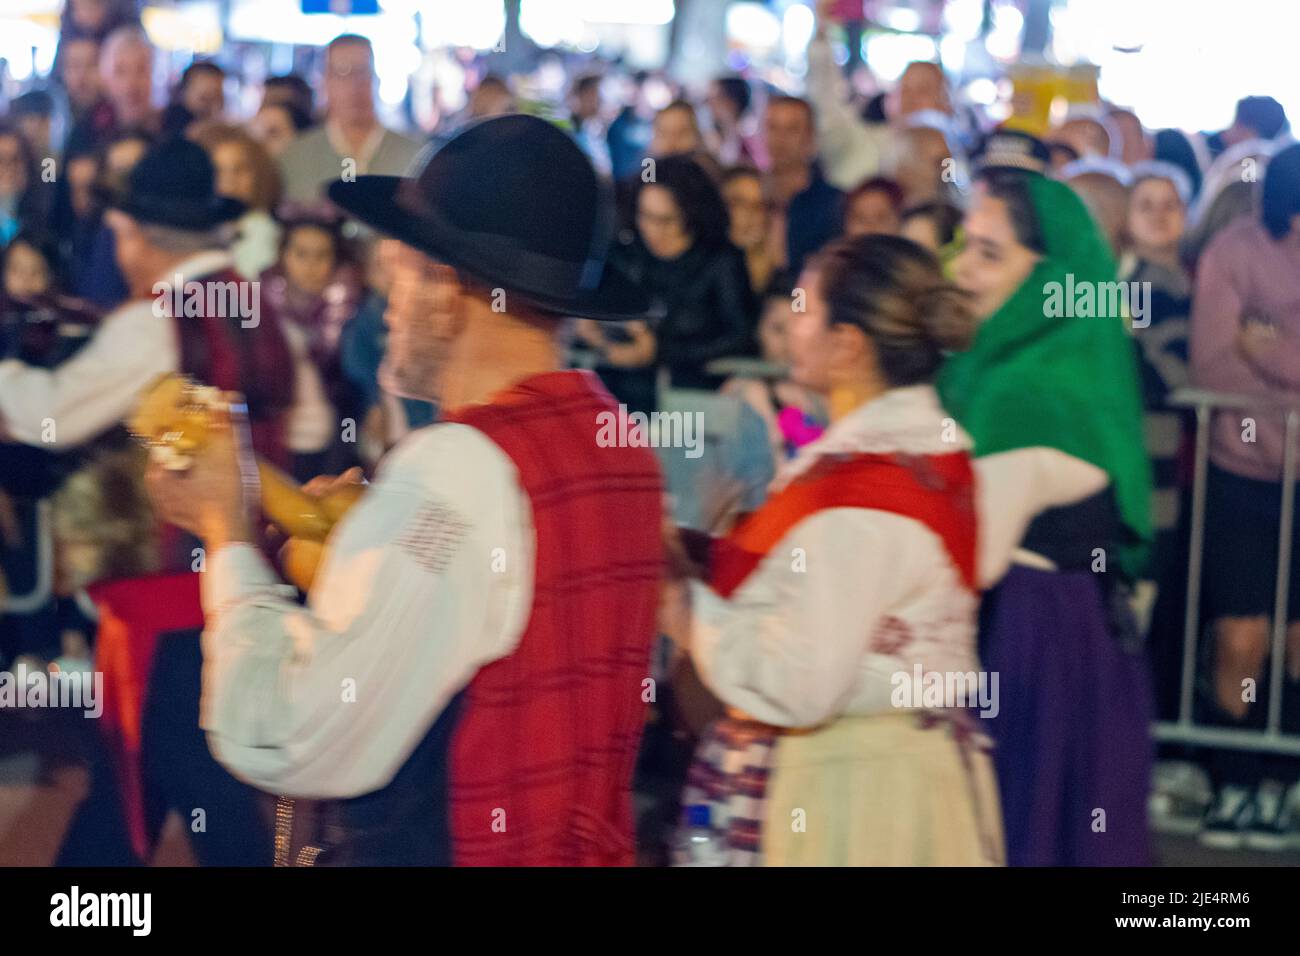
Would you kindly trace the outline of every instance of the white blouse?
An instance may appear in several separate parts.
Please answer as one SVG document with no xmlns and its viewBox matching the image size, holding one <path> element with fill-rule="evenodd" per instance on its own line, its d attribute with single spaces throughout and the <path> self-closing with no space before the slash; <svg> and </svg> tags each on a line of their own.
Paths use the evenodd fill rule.
<svg viewBox="0 0 1300 956">
<path fill-rule="evenodd" d="M 700 582 L 692 582 L 693 626 L 690 649 L 701 678 L 722 701 L 775 726 L 810 727 L 842 714 L 868 714 L 895 710 L 892 698 L 899 674 L 975 672 L 979 669 L 975 647 L 977 596 L 965 588 L 939 537 L 920 521 L 893 513 L 860 508 L 834 508 L 815 513 L 794 526 L 727 600 Z M 975 461 L 978 526 L 978 574 L 981 587 L 993 586 L 1005 572 L 1030 520 L 1043 509 L 1080 500 L 1106 487 L 1104 471 L 1053 449 L 1035 448 L 1002 453 Z M 942 408 L 931 386 L 893 389 L 833 425 L 783 470 L 773 487 L 781 487 L 826 454 L 852 452 L 939 454 L 970 448 L 970 439 Z"/>
</svg>

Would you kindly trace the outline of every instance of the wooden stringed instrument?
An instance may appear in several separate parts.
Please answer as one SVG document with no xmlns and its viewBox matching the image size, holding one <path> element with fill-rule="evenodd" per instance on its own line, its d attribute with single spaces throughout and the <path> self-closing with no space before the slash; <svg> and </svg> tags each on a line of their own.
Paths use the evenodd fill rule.
<svg viewBox="0 0 1300 956">
<path fill-rule="evenodd" d="M 324 551 L 325 541 L 336 524 L 364 492 L 363 484 L 344 485 L 319 498 L 306 494 L 290 476 L 259 458 L 257 464 L 261 490 L 261 505 L 264 516 L 288 538 L 281 554 L 283 575 L 304 592 L 309 590 Z M 170 470 L 186 470 L 206 444 L 217 412 L 227 406 L 217 388 L 201 385 L 181 374 L 166 374 L 157 379 L 144 393 L 128 423 L 128 430 L 147 448 L 153 460 Z"/>
</svg>

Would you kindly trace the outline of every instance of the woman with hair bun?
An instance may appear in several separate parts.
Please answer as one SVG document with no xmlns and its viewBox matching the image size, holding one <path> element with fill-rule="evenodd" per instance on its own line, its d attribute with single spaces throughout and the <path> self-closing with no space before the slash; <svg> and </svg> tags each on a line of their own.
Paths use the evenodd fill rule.
<svg viewBox="0 0 1300 956">
<path fill-rule="evenodd" d="M 789 335 L 792 380 L 824 396 L 831 427 L 785 466 L 763 507 L 708 549 L 704 568 L 693 562 L 675 531 L 667 536 L 677 575 L 665 591 L 663 627 L 690 655 L 703 681 L 730 710 L 704 734 L 683 798 L 693 827 L 707 819 L 729 865 L 997 865 L 1004 857 L 994 770 L 976 726 L 997 708 L 997 686 L 979 672 L 975 643 L 978 591 L 989 569 L 1004 563 L 1032 513 L 1086 491 L 1042 481 L 1051 452 L 1040 450 L 993 457 L 975 475 L 970 440 L 940 404 L 932 383 L 948 351 L 967 346 L 975 324 L 967 297 L 944 278 L 934 254 L 901 237 L 874 235 L 839 241 L 820 253 L 800 278 L 806 307 L 793 315 Z"/>
</svg>

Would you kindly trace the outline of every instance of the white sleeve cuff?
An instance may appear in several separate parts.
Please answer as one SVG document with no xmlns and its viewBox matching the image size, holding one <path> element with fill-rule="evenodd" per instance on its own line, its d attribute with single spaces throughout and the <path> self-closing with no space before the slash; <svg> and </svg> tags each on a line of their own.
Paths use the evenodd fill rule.
<svg viewBox="0 0 1300 956">
<path fill-rule="evenodd" d="M 205 615 L 210 618 L 218 617 L 240 604 L 262 595 L 281 597 L 292 593 L 292 589 L 281 582 L 262 554 L 254 545 L 244 542 L 235 542 L 227 545 L 207 557 L 206 569 L 202 576 L 201 593 Z"/>
</svg>

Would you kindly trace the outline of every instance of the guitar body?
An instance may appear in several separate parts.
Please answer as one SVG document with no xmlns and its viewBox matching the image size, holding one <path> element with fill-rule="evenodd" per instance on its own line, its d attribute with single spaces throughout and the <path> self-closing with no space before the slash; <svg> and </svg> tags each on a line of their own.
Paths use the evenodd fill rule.
<svg viewBox="0 0 1300 956">
<path fill-rule="evenodd" d="M 291 477 L 259 458 L 258 465 L 263 515 L 288 538 L 281 553 L 282 569 L 287 579 L 306 593 L 310 588 L 331 530 L 364 492 L 364 485 L 346 485 L 318 498 L 307 494 Z M 176 374 L 163 375 L 147 389 L 127 425 L 132 434 L 148 448 L 152 458 L 167 469 L 185 470 L 206 445 L 214 416 L 224 405 L 219 391 Z"/>
</svg>

